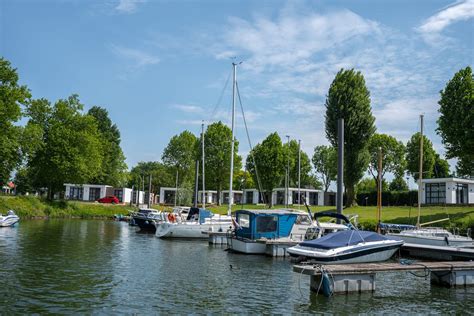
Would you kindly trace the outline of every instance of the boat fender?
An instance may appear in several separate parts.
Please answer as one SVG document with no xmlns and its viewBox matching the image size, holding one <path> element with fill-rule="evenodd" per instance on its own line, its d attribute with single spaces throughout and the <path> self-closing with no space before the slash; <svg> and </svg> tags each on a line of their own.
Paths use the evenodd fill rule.
<svg viewBox="0 0 474 316">
<path fill-rule="evenodd" d="M 450 244 L 449 243 L 448 236 L 445 236 L 444 239 L 447 245 L 449 246 Z"/>
<path fill-rule="evenodd" d="M 168 215 L 168 220 L 171 222 L 175 222 L 176 219 L 174 214 L 170 213 Z"/>
<path fill-rule="evenodd" d="M 323 272 L 322 275 L 322 291 L 324 296 L 329 297 L 332 295 L 332 288 L 330 283 L 331 283 L 327 272 Z"/>
</svg>

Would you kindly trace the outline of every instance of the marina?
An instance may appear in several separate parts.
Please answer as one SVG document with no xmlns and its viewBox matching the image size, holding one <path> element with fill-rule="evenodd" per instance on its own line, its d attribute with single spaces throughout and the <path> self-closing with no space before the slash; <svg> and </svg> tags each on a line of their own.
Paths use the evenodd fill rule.
<svg viewBox="0 0 474 316">
<path fill-rule="evenodd" d="M 15 228 L 0 228 L 0 276 L 4 283 L 0 290 L 0 306 L 5 314 L 56 313 L 62 314 L 75 313 L 93 314 L 98 313 L 133 313 L 139 310 L 144 314 L 163 313 L 232 313 L 303 314 L 326 313 L 345 314 L 349 305 L 352 314 L 382 314 L 388 311 L 393 314 L 405 314 L 415 310 L 420 313 L 438 313 L 445 314 L 469 310 L 474 299 L 474 286 L 447 288 L 430 285 L 430 279 L 416 277 L 406 272 L 377 273 L 377 290 L 353 295 L 334 295 L 329 299 L 310 291 L 310 278 L 292 271 L 293 265 L 288 259 L 236 254 L 226 251 L 224 247 L 211 247 L 204 241 L 159 239 L 150 233 L 137 233 L 138 227 L 129 226 L 126 222 L 97 220 L 52 220 L 22 220 Z"/>
</svg>

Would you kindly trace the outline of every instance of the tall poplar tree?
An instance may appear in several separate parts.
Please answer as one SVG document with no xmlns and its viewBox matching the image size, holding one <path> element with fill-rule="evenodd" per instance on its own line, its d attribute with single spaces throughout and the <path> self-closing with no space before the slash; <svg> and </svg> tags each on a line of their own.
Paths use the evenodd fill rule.
<svg viewBox="0 0 474 316">
<path fill-rule="evenodd" d="M 344 183 L 346 190 L 346 206 L 352 206 L 355 202 L 355 186 L 363 176 L 369 164 L 370 156 L 367 148 L 368 142 L 375 131 L 375 119 L 371 112 L 370 95 L 369 90 L 367 89 L 363 75 L 358 71 L 341 69 L 336 75 L 330 87 L 326 101 L 326 135 L 330 143 L 337 148 L 338 143 L 337 126 L 337 122 L 339 118 L 344 118 Z"/>
<path fill-rule="evenodd" d="M 440 91 L 441 97 L 439 101 L 440 109 L 439 107 L 440 116 L 438 120 L 438 127 L 437 132 L 441 137 L 446 149 L 446 159 L 457 158 L 458 160 L 456 169 L 458 174 L 462 176 L 474 176 L 474 78 L 471 67 L 469 66 L 457 72 L 454 76 L 447 84 L 444 90 Z"/>
</svg>

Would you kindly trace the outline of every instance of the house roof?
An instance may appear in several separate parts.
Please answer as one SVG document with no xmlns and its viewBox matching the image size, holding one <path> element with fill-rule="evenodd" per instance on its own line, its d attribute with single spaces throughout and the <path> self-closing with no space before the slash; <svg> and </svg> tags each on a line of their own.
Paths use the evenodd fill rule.
<svg viewBox="0 0 474 316">
<path fill-rule="evenodd" d="M 470 184 L 474 184 L 474 179 L 470 179 L 456 178 L 452 177 L 450 178 L 436 178 L 426 179 L 422 179 L 422 183 L 430 183 L 449 182 L 463 183 Z"/>
</svg>

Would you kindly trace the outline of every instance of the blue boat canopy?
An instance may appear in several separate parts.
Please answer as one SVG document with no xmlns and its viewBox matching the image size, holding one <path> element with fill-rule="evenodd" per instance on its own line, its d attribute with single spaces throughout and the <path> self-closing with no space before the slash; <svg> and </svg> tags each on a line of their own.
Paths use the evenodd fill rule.
<svg viewBox="0 0 474 316">
<path fill-rule="evenodd" d="M 371 242 L 387 240 L 393 240 L 398 238 L 391 237 L 389 238 L 374 232 L 367 231 L 347 230 L 345 231 L 340 231 L 333 233 L 327 235 L 320 238 L 300 243 L 300 246 L 322 249 L 331 249 L 353 245 L 363 242 Z"/>
</svg>

